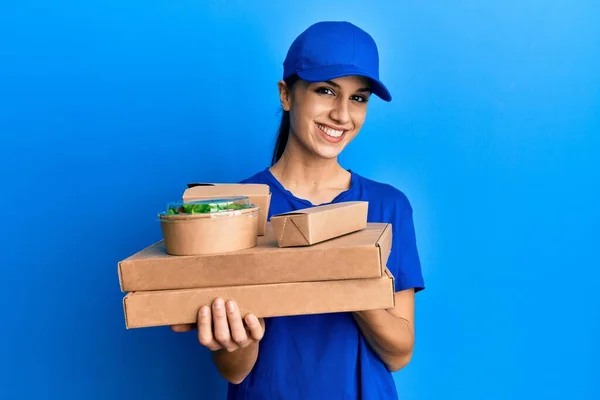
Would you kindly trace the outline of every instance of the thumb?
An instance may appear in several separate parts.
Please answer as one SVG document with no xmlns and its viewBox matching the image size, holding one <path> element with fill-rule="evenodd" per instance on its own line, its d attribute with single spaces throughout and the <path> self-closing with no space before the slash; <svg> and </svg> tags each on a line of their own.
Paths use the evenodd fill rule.
<svg viewBox="0 0 600 400">
<path fill-rule="evenodd" d="M 259 341 L 263 338 L 264 332 L 264 320 L 260 321 L 256 316 L 252 314 L 248 314 L 245 318 L 246 324 L 249 330 L 250 336 L 254 341 Z"/>
</svg>

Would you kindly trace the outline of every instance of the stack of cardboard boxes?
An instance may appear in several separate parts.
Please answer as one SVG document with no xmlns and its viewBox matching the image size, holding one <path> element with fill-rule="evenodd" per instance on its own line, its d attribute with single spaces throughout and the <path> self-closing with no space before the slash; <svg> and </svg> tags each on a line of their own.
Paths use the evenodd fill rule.
<svg viewBox="0 0 600 400">
<path fill-rule="evenodd" d="M 210 305 L 216 297 L 236 301 L 242 314 L 252 313 L 259 317 L 282 316 L 394 308 L 394 279 L 387 269 L 386 264 L 391 248 L 392 231 L 390 223 L 366 223 L 368 203 L 364 202 L 349 202 L 317 207 L 285 214 L 275 215 L 267 222 L 271 195 L 268 185 L 250 184 L 190 184 L 184 193 L 183 202 L 239 196 L 247 197 L 250 203 L 259 207 L 256 232 L 256 245 L 239 250 L 193 255 L 170 255 L 165 248 L 166 241 L 162 240 L 119 262 L 118 269 L 121 290 L 127 293 L 123 300 L 126 328 L 161 326 L 196 322 L 199 308 L 203 305 Z"/>
</svg>

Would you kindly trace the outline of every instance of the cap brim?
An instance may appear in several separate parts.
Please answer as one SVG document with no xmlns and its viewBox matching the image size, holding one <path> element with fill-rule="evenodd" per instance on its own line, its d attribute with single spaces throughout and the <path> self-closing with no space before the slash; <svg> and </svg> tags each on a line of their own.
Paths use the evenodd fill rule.
<svg viewBox="0 0 600 400">
<path fill-rule="evenodd" d="M 385 101 L 390 102 L 392 98 L 391 94 L 385 85 L 380 80 L 365 72 L 351 65 L 329 65 L 310 68 L 296 73 L 303 80 L 311 82 L 320 82 L 346 76 L 361 76 L 369 79 L 371 86 L 372 93 L 376 95 Z"/>
</svg>

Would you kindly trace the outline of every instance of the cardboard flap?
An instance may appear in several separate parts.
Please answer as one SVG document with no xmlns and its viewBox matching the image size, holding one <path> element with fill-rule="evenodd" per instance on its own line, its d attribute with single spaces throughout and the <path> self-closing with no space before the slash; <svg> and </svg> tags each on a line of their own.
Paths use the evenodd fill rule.
<svg viewBox="0 0 600 400">
<path fill-rule="evenodd" d="M 381 261 L 381 265 L 386 266 L 390 255 L 392 244 L 392 225 L 388 224 L 385 228 L 378 240 L 377 245 L 379 248 Z"/>
<path fill-rule="evenodd" d="M 390 271 L 386 266 L 385 271 L 385 273 L 387 276 L 392 282 L 392 307 L 390 307 L 390 309 L 395 308 L 396 308 L 396 280 Z"/>
<path fill-rule="evenodd" d="M 131 293 L 127 293 L 122 300 L 122 306 L 125 318 L 125 325 L 126 329 L 130 329 L 130 327 L 127 320 L 128 320 L 127 316 L 128 316 L 127 304 L 128 302 L 127 300 L 131 297 Z"/>
<path fill-rule="evenodd" d="M 395 308 L 396 304 L 395 299 L 395 278 L 392 273 L 391 273 L 387 267 L 385 267 L 385 275 L 389 278 L 391 282 L 392 296 L 392 302 L 393 306 L 388 309 L 392 309 Z"/>
<path fill-rule="evenodd" d="M 288 225 L 291 230 L 293 225 L 294 230 L 298 231 L 307 242 L 308 243 L 310 238 L 309 237 L 310 234 L 309 229 L 308 220 L 302 216 L 297 216 L 289 218 L 290 223 Z"/>
<path fill-rule="evenodd" d="M 308 230 L 308 222 L 304 215 L 299 215 L 295 216 L 280 216 L 271 218 L 271 223 L 277 232 L 281 232 L 277 240 L 281 242 L 285 236 L 286 241 L 291 241 L 295 243 L 309 243 Z"/>
</svg>

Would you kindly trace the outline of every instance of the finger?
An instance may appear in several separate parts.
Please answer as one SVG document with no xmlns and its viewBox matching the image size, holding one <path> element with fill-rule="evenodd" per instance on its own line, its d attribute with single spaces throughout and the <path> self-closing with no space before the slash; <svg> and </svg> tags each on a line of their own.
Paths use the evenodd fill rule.
<svg viewBox="0 0 600 400">
<path fill-rule="evenodd" d="M 175 332 L 179 333 L 186 332 L 193 330 L 195 328 L 195 324 L 180 324 L 176 325 L 172 325 L 171 328 L 172 331 Z"/>
<path fill-rule="evenodd" d="M 217 298 L 213 303 L 212 314 L 213 312 L 214 338 L 220 345 L 230 351 L 234 350 L 236 346 L 231 340 L 231 338 L 228 321 L 224 307 L 224 303 L 223 299 Z"/>
<path fill-rule="evenodd" d="M 226 305 L 227 315 L 232 340 L 239 346 L 247 345 L 248 337 L 244 325 L 239 312 L 239 309 L 234 301 L 228 301 Z"/>
<path fill-rule="evenodd" d="M 247 314 L 245 318 L 246 325 L 248 326 L 250 335 L 251 338 L 256 341 L 260 341 L 264 335 L 264 325 L 258 319 L 255 315 L 251 314 Z"/>
<path fill-rule="evenodd" d="M 198 339 L 201 344 L 206 347 L 211 351 L 215 351 L 221 348 L 217 342 L 214 339 L 212 331 L 212 321 L 210 308 L 207 306 L 202 306 L 199 311 L 198 320 Z"/>
</svg>

